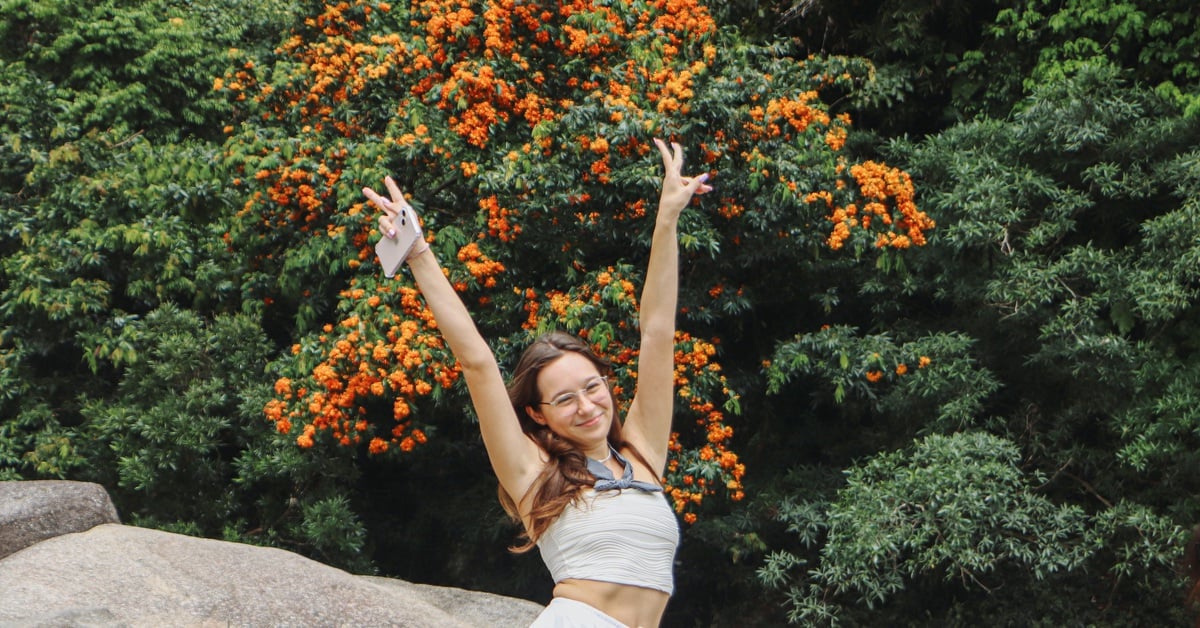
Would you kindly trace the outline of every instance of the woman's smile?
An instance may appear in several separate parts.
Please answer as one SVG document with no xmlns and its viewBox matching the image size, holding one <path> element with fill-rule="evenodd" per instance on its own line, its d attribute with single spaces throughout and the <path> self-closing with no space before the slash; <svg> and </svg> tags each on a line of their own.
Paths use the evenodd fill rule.
<svg viewBox="0 0 1200 628">
<path fill-rule="evenodd" d="M 576 427 L 582 428 L 586 428 L 595 427 L 604 417 L 604 413 L 599 411 L 596 415 L 589 419 L 584 420 L 582 423 L 578 423 Z"/>
</svg>

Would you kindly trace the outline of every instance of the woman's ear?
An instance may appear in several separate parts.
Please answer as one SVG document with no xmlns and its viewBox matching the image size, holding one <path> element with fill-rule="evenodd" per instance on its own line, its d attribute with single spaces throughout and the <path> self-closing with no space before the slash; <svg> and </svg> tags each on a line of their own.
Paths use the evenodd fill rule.
<svg viewBox="0 0 1200 628">
<path fill-rule="evenodd" d="M 533 406 L 526 406 L 525 409 L 526 413 L 537 423 L 541 425 L 546 426 L 547 422 L 541 411 L 535 410 Z"/>
</svg>

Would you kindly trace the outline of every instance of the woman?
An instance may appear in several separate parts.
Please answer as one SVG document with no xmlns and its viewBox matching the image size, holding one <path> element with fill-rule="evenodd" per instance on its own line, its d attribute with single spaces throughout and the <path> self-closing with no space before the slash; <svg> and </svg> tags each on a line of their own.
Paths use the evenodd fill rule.
<svg viewBox="0 0 1200 628">
<path fill-rule="evenodd" d="M 408 266 L 464 374 L 492 467 L 499 480 L 501 500 L 509 514 L 524 525 L 526 542 L 517 552 L 537 545 L 556 583 L 552 601 L 533 626 L 658 626 L 673 588 L 672 565 L 679 537 L 678 525 L 659 484 L 665 468 L 673 407 L 673 356 L 678 284 L 677 220 L 694 195 L 711 191 L 706 173 L 693 178 L 682 176 L 683 148 L 655 139 L 665 170 L 639 315 L 640 341 L 637 390 L 623 422 L 615 414 L 616 405 L 608 386 L 609 367 L 576 338 L 562 333 L 548 334 L 529 347 L 518 363 L 510 387 L 506 387 L 495 357 L 423 239 L 418 238 L 407 255 Z M 367 198 L 385 212 L 379 219 L 381 234 L 395 235 L 401 212 L 411 211 L 391 177 L 385 180 L 390 199 L 364 188 Z"/>
</svg>

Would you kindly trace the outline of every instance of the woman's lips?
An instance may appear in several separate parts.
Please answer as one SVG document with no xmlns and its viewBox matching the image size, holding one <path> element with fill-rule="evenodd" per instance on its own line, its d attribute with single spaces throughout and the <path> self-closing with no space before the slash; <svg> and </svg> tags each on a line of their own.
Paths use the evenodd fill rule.
<svg viewBox="0 0 1200 628">
<path fill-rule="evenodd" d="M 577 427 L 585 428 L 594 426 L 600 421 L 604 414 L 599 414 L 581 423 L 577 424 Z"/>
</svg>

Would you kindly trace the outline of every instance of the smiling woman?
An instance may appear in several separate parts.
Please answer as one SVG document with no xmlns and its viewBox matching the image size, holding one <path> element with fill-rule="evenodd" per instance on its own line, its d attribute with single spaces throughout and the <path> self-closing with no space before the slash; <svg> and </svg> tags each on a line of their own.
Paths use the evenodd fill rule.
<svg viewBox="0 0 1200 628">
<path fill-rule="evenodd" d="M 640 343 L 636 392 L 623 419 L 617 416 L 617 403 L 606 381 L 613 369 L 577 337 L 557 331 L 542 336 L 526 349 L 506 387 L 495 357 L 426 242 L 420 238 L 407 250 L 408 265 L 465 377 L 490 460 L 499 481 L 500 500 L 511 517 L 523 525 L 525 542 L 512 549 L 519 552 L 538 546 L 555 582 L 554 599 L 533 626 L 594 625 L 658 626 L 673 589 L 673 561 L 679 542 L 679 526 L 661 485 L 669 449 L 674 390 L 675 317 L 678 287 L 678 216 L 695 195 L 710 191 L 706 173 L 694 178 L 682 176 L 683 148 L 655 139 L 665 170 L 639 315 Z M 384 238 L 395 237 L 400 216 L 412 211 L 393 179 L 385 179 L 390 199 L 364 188 L 367 198 L 384 212 L 378 224 Z"/>
</svg>

